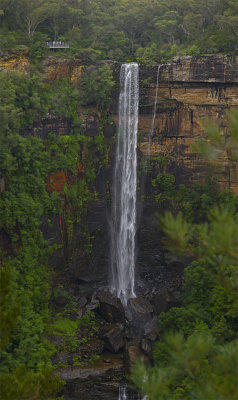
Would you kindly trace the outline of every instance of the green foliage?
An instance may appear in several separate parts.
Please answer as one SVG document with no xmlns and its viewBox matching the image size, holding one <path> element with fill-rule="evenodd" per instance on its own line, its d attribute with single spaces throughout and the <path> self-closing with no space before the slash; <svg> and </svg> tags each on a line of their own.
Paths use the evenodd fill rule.
<svg viewBox="0 0 238 400">
<path fill-rule="evenodd" d="M 74 321 L 62 315 L 66 315 L 68 310 L 64 310 L 64 312 L 58 315 L 56 319 L 49 325 L 48 330 L 48 335 L 57 335 L 62 337 L 63 341 L 58 347 L 56 351 L 62 352 L 67 351 L 71 353 L 73 352 L 72 357 L 72 362 L 74 366 L 78 366 L 87 364 L 92 363 L 98 359 L 98 355 L 94 354 L 95 353 L 90 354 L 90 342 L 97 334 L 99 327 L 93 312 L 89 312 L 81 317 L 80 320 Z M 70 365 L 66 362 L 63 366 L 62 363 L 57 363 L 55 367 L 58 368 Z"/>
<path fill-rule="evenodd" d="M 193 45 L 187 49 L 185 51 L 185 55 L 197 56 L 201 54 L 201 49 L 195 44 Z"/>
<path fill-rule="evenodd" d="M 105 114 L 100 135 L 95 138 L 88 138 L 82 134 L 78 116 L 79 98 L 79 90 L 66 79 L 59 80 L 51 85 L 43 83 L 40 76 L 34 75 L 30 78 L 22 74 L 8 73 L 0 75 L 0 176 L 3 189 L 0 198 L 0 229 L 8 244 L 1 252 L 1 261 L 5 266 L 0 269 L 1 287 L 0 301 L 1 315 L 1 370 L 0 375 L 1 389 L 6 399 L 26 398 L 52 399 L 62 385 L 50 369 L 52 356 L 56 350 L 46 337 L 51 318 L 49 307 L 51 291 L 51 271 L 48 264 L 49 258 L 59 246 L 49 244 L 44 238 L 41 231 L 42 217 L 47 215 L 49 223 L 54 216 L 63 212 L 67 238 L 70 238 L 70 231 L 78 224 L 82 232 L 84 251 L 90 253 L 93 236 L 81 223 L 81 216 L 87 211 L 88 203 L 96 199 L 97 195 L 93 186 L 96 174 L 108 161 L 109 140 L 104 140 L 103 132 L 104 126 L 110 122 Z M 51 134 L 43 140 L 30 134 L 34 124 L 47 115 L 70 119 L 72 133 L 63 136 Z M 69 320 L 69 307 L 75 307 L 70 298 L 64 315 L 51 327 L 66 340 L 66 348 L 71 351 L 78 349 L 80 325 Z M 46 190 L 53 187 L 53 174 L 59 170 L 70 179 L 71 185 L 66 185 L 61 193 Z M 93 316 L 88 316 L 81 324 L 87 326 L 85 335 L 81 339 L 88 342 L 98 329 Z M 79 154 L 84 152 L 84 176 L 78 184 Z M 35 46 L 36 53 L 30 56 L 36 60 L 41 58 L 42 53 L 37 54 L 37 41 L 41 35 L 36 35 L 30 39 Z M 16 387 L 10 387 L 13 380 Z"/>
<path fill-rule="evenodd" d="M 175 182 L 175 178 L 172 174 L 164 173 L 159 173 L 156 178 L 151 181 L 152 185 L 155 189 L 157 185 L 158 185 L 161 192 L 157 195 L 156 196 L 156 201 L 162 203 L 168 199 L 174 197 L 175 193 L 175 185 L 174 187 Z"/>
<path fill-rule="evenodd" d="M 207 123 L 206 129 L 207 137 L 207 141 L 198 141 L 194 146 L 194 150 L 202 156 L 207 159 L 211 161 L 215 160 L 221 153 L 226 152 L 229 160 L 236 161 L 238 160 L 238 114 L 237 110 L 233 110 L 227 115 L 228 119 L 229 127 L 229 133 L 221 132 L 218 126 L 214 124 Z"/>
<path fill-rule="evenodd" d="M 78 322 L 74 321 L 69 320 L 71 319 L 62 318 L 57 319 L 59 320 L 54 321 L 54 323 L 49 326 L 48 333 L 51 335 L 61 335 L 66 338 L 71 337 L 75 335 L 78 328 Z"/>
<path fill-rule="evenodd" d="M 238 200 L 237 196 L 233 194 L 231 189 L 221 191 L 217 182 L 208 175 L 206 178 L 205 182 L 198 182 L 193 184 L 192 188 L 188 188 L 182 184 L 176 187 L 175 177 L 173 175 L 163 172 L 161 172 L 151 181 L 154 192 L 155 201 L 157 202 L 160 209 L 164 209 L 176 211 L 181 211 L 185 216 L 188 222 L 200 222 L 207 218 L 207 215 L 212 206 L 216 205 L 225 206 L 233 212 L 234 211 L 238 210 Z M 155 161 L 159 166 L 159 170 L 163 171 L 164 167 L 168 161 L 161 159 Z"/>
<path fill-rule="evenodd" d="M 2 399 L 7 400 L 14 400 L 18 399 L 25 400 L 29 400 L 33 399 L 40 400 L 54 400 L 58 392 L 62 389 L 63 385 L 63 381 L 58 378 L 54 373 L 53 368 L 46 368 L 37 373 L 30 371 L 23 365 L 15 370 L 13 373 L 0 373 L 0 387 Z"/>
<path fill-rule="evenodd" d="M 238 345 L 236 341 L 230 343 L 223 346 L 215 346 L 213 337 L 208 332 L 190 334 L 186 341 L 181 333 L 167 335 L 165 340 L 167 356 L 168 361 L 165 366 L 157 366 L 150 370 L 146 369 L 144 365 L 138 364 L 132 373 L 132 379 L 136 385 L 140 388 L 143 394 L 147 394 L 150 400 L 194 399 L 199 400 L 206 399 L 213 400 L 217 398 L 224 400 L 229 399 L 236 399 L 238 394 L 238 385 L 236 377 L 236 373 L 238 366 Z"/>
<path fill-rule="evenodd" d="M 65 340 L 63 345 L 61 347 L 65 350 L 72 351 L 76 351 L 78 347 L 78 340 L 77 335 L 79 331 L 79 325 L 78 321 L 72 321 L 69 319 L 60 317 L 52 323 L 49 327 L 48 332 L 51 335 L 58 335 L 62 336 Z"/>
<path fill-rule="evenodd" d="M 97 324 L 95 320 L 95 314 L 93 312 L 89 311 L 89 312 L 81 317 L 80 321 L 80 325 L 83 325 L 88 327 L 88 329 L 89 327 L 92 334 L 98 332 L 98 328 Z"/>
<path fill-rule="evenodd" d="M 48 51 L 48 49 L 45 43 L 47 40 L 47 35 L 43 34 L 40 32 L 36 32 L 29 42 L 29 56 L 30 60 L 36 64 L 39 68 L 39 61 L 43 59 L 47 55 Z"/>
<path fill-rule="evenodd" d="M 67 206 L 71 209 L 67 211 L 73 218 L 74 221 L 79 223 L 80 221 L 81 216 L 87 209 L 89 201 L 93 199 L 94 197 L 92 193 L 89 190 L 86 182 L 84 178 L 80 182 L 72 186 L 65 186 L 64 191 Z"/>
<path fill-rule="evenodd" d="M 10 73 L 0 75 L 0 85 L 1 89 L 0 102 L 1 124 L 0 149 L 0 175 L 4 182 L 4 188 L 0 200 L 0 226 L 3 233 L 9 240 L 8 252 L 1 252 L 1 261 L 9 267 L 1 267 L 1 377 L 1 391 L 6 399 L 27 398 L 46 399 L 53 398 L 63 384 L 55 377 L 52 371 L 46 370 L 51 364 L 51 357 L 55 349 L 46 338 L 46 327 L 50 318 L 48 306 L 50 296 L 51 274 L 48 264 L 49 256 L 55 251 L 57 246 L 50 246 L 44 239 L 40 229 L 42 214 L 50 216 L 61 213 L 61 201 L 57 192 L 50 193 L 46 191 L 46 181 L 49 175 L 61 168 L 74 172 L 77 170 L 78 152 L 81 145 L 77 136 L 61 138 L 51 137 L 51 141 L 44 143 L 41 139 L 30 135 L 23 137 L 18 133 L 30 127 L 41 118 L 52 108 L 51 114 L 55 113 L 54 94 L 59 90 L 64 97 L 66 117 L 71 118 L 75 127 L 74 115 L 78 104 L 77 96 L 73 94 L 73 89 L 67 81 L 63 81 L 54 86 L 44 86 L 38 76 L 28 77 Z M 56 144 L 53 149 L 53 138 Z"/>
<path fill-rule="evenodd" d="M 1 137 L 7 133 L 16 133 L 32 126 L 34 122 L 37 122 L 49 113 L 53 116 L 63 117 L 71 120 L 74 130 L 80 126 L 80 122 L 78 117 L 79 97 L 78 89 L 69 82 L 69 79 L 64 78 L 57 81 L 51 85 L 46 85 L 42 83 L 40 76 L 34 74 L 30 79 L 26 76 L 12 72 L 5 74 L 0 72 L 0 89 L 1 93 L 0 100 L 0 131 Z"/>
<path fill-rule="evenodd" d="M 11 49 L 19 45 L 28 45 L 30 49 L 30 56 L 36 64 L 47 50 L 42 43 L 46 40 L 69 40 L 71 48 L 66 51 L 59 51 L 66 57 L 79 57 L 83 62 L 94 63 L 100 60 L 111 59 L 119 61 L 130 61 L 136 58 L 137 61 L 152 65 L 163 62 L 176 55 L 194 55 L 224 52 L 232 52 L 236 48 L 238 27 L 237 8 L 235 0 L 202 0 L 201 5 L 192 0 L 184 0 L 179 2 L 175 0 L 108 0 L 62 1 L 34 0 L 30 2 L 25 0 L 16 0 L 13 7 L 12 1 L 0 0 L 1 14 L 0 44 L 2 49 Z"/>
<path fill-rule="evenodd" d="M 55 172 L 58 170 L 62 170 L 66 172 L 69 171 L 74 174 L 75 174 L 77 170 L 78 156 L 78 151 L 82 148 L 81 144 L 80 135 L 74 134 L 71 135 L 57 136 L 53 134 L 49 134 L 46 141 L 46 145 L 50 156 L 50 173 Z"/>
<path fill-rule="evenodd" d="M 9 266 L 3 266 L 0 270 L 0 350 L 3 350 L 10 339 L 11 332 L 16 325 L 18 316 L 19 316 L 20 310 L 18 301 L 17 296 L 13 289 L 12 281 L 11 270 Z"/>
<path fill-rule="evenodd" d="M 88 75 L 84 75 L 82 81 L 82 85 L 84 93 L 84 98 L 87 103 L 96 103 L 97 107 L 101 110 L 106 108 L 110 104 L 112 91 L 115 83 L 113 79 L 112 72 L 110 67 L 106 65 L 103 67 L 93 71 Z"/>
<path fill-rule="evenodd" d="M 79 98 L 79 91 L 77 87 L 71 84 L 69 78 L 63 78 L 58 80 L 52 85 L 48 85 L 46 89 L 47 89 L 47 97 L 46 101 L 48 102 L 49 106 L 49 113 L 58 117 L 63 118 L 67 118 L 71 119 L 74 128 L 78 128 L 80 125 L 80 121 L 78 116 Z"/>
</svg>

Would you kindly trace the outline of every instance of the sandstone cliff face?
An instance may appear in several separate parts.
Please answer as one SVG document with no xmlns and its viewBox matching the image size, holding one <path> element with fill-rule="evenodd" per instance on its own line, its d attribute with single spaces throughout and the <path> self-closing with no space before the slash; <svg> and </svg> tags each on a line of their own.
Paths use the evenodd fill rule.
<svg viewBox="0 0 238 400">
<path fill-rule="evenodd" d="M 155 74 L 153 84 L 141 93 L 139 128 L 139 132 L 142 139 L 139 144 L 139 148 L 145 156 L 154 157 L 160 155 L 168 157 L 169 161 L 166 169 L 176 175 L 177 183 L 184 183 L 189 185 L 196 181 L 203 180 L 209 165 L 192 150 L 192 146 L 195 141 L 205 137 L 205 122 L 211 120 L 220 125 L 224 132 L 227 133 L 227 113 L 230 109 L 238 106 L 238 56 L 211 55 L 198 57 L 184 57 L 175 59 L 169 64 L 161 65 L 158 93 L 158 102 L 151 147 L 149 147 L 148 134 L 151 130 L 151 124 L 155 92 Z M 222 154 L 214 166 L 214 173 L 222 187 L 232 187 L 233 191 L 238 193 L 238 170 L 237 163 L 230 161 L 227 154 Z M 145 77 L 149 76 L 146 71 Z"/>
<path fill-rule="evenodd" d="M 51 82 L 57 79 L 64 78 L 69 78 L 73 82 L 80 80 L 82 72 L 85 66 L 81 65 L 81 64 L 80 60 L 76 60 L 64 59 L 51 56 L 50 56 L 44 61 L 43 66 L 45 79 L 47 82 Z"/>
<path fill-rule="evenodd" d="M 9 56 L 7 56 L 0 58 L 0 72 L 5 72 L 14 71 L 20 73 L 29 74 L 30 70 L 30 62 L 28 58 L 27 57 L 27 52 L 20 52 L 20 53 Z"/>
<path fill-rule="evenodd" d="M 223 55 L 210 55 L 206 56 L 174 58 L 171 62 L 161 66 L 158 93 L 157 109 L 151 146 L 149 146 L 149 140 L 155 96 L 156 84 L 156 68 L 140 67 L 140 105 L 139 128 L 139 149 L 145 157 L 155 157 L 159 155 L 166 156 L 169 160 L 167 170 L 176 176 L 177 183 L 183 183 L 189 185 L 196 181 L 203 180 L 208 170 L 208 164 L 192 150 L 192 146 L 195 141 L 205 137 L 205 122 L 210 119 L 220 125 L 223 130 L 227 133 L 227 122 L 226 113 L 232 108 L 238 106 L 238 56 L 234 55 L 229 56 Z M 45 80 L 49 82 L 64 77 L 69 77 L 72 82 L 79 82 L 83 73 L 93 70 L 93 66 L 82 65 L 80 60 L 72 60 L 56 58 L 51 56 L 44 62 Z M 237 164 L 229 160 L 227 154 L 222 154 L 214 166 L 214 173 L 223 188 L 232 187 L 233 191 L 238 193 L 238 169 Z M 95 115 L 94 109 L 86 115 L 81 114 L 86 131 L 91 136 L 97 135 L 99 120 Z M 112 66 L 118 92 L 119 86 L 119 70 L 121 66 L 117 63 L 109 62 Z M 143 87 L 143 80 L 147 78 L 153 78 L 153 82 L 148 87 Z M 114 105 L 115 117 L 117 123 L 117 108 L 116 100 Z M 60 134 L 62 134 L 62 122 L 59 127 Z M 119 97 L 117 92 L 115 98 Z M 97 65 L 102 66 L 103 62 Z M 69 127 L 65 127 L 67 132 Z"/>
<path fill-rule="evenodd" d="M 196 56 L 178 57 L 174 58 L 172 62 L 165 65 L 163 69 L 164 79 L 171 82 L 195 82 L 238 83 L 238 57 L 235 55 L 221 55 L 216 55 Z"/>
<path fill-rule="evenodd" d="M 177 184 L 182 183 L 190 185 L 197 181 L 204 179 L 209 167 L 206 161 L 201 158 L 193 151 L 192 146 L 195 141 L 205 137 L 204 123 L 209 119 L 219 124 L 224 131 L 228 130 L 226 113 L 231 109 L 238 106 L 238 56 L 212 55 L 206 56 L 176 58 L 171 62 L 161 66 L 158 90 L 158 100 L 154 128 L 150 147 L 149 140 L 155 99 L 157 67 L 151 68 L 140 65 L 140 98 L 138 144 L 138 153 L 145 158 L 155 159 L 159 155 L 167 157 L 168 163 L 163 170 L 175 175 Z M 108 275 L 108 219 L 110 212 L 110 194 L 112 182 L 113 146 L 107 169 L 102 169 L 95 182 L 95 187 L 100 200 L 89 206 L 89 212 L 85 218 L 90 233 L 94 238 L 92 256 L 89 261 L 84 255 L 72 250 L 77 248 L 80 239 L 76 233 L 65 251 L 73 254 L 71 272 L 78 279 L 85 281 L 99 280 L 103 281 Z M 74 82 L 80 82 L 83 73 L 88 73 L 94 69 L 107 63 L 111 65 L 116 83 L 115 91 L 110 111 L 114 116 L 114 122 L 103 128 L 105 137 L 112 139 L 116 133 L 120 64 L 112 62 L 102 62 L 92 66 L 82 64 L 80 60 L 72 60 L 49 56 L 44 62 L 44 78 L 46 82 L 51 82 L 59 78 L 68 77 Z M 158 237 L 158 230 L 153 221 L 156 207 L 152 200 L 143 209 L 138 237 L 140 250 L 138 256 L 138 262 L 141 272 L 146 264 L 155 267 L 165 263 Z M 220 158 L 216 163 L 214 173 L 223 188 L 231 187 L 238 194 L 238 170 L 237 163 L 231 161 L 227 154 L 222 154 Z M 70 121 L 47 116 L 41 123 L 33 127 L 31 134 L 45 139 L 50 131 L 58 135 L 68 135 L 71 131 Z M 84 134 L 93 138 L 98 135 L 102 128 L 100 114 L 93 105 L 81 106 L 79 111 L 80 118 Z M 0 60 L 0 66 L 4 70 L 13 70 L 29 73 L 30 69 L 26 56 L 16 58 Z M 50 190 L 54 189 L 61 190 L 65 182 L 69 182 L 69 178 L 60 173 L 50 177 L 47 183 Z M 85 169 L 83 158 L 79 160 L 79 180 Z M 64 236 L 58 228 L 58 242 L 65 242 Z M 152 185 L 148 176 L 145 186 L 146 190 Z M 62 264 L 62 255 L 60 255 L 54 264 Z M 166 279 L 171 282 L 172 276 L 167 279 L 167 275 L 163 277 L 163 285 Z M 154 173 L 156 173 L 156 161 L 153 161 Z M 159 276 L 159 271 L 155 269 L 155 275 Z"/>
</svg>

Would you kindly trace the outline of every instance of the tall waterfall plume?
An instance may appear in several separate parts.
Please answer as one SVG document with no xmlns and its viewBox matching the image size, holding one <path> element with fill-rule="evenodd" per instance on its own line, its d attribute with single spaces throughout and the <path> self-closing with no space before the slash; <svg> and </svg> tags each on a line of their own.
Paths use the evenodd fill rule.
<svg viewBox="0 0 238 400">
<path fill-rule="evenodd" d="M 137 141 L 138 119 L 139 91 L 139 68 L 137 63 L 130 63 L 121 65 L 120 82 L 119 113 L 118 131 L 115 164 L 112 203 L 111 240 L 111 258 L 112 278 L 111 287 L 126 305 L 128 298 L 135 297 L 135 244 L 136 222 L 136 202 L 137 180 Z"/>
</svg>

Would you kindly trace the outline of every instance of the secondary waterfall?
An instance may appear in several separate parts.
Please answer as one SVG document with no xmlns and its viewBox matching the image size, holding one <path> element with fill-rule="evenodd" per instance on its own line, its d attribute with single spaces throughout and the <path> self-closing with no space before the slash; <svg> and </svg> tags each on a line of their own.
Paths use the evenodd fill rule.
<svg viewBox="0 0 238 400">
<path fill-rule="evenodd" d="M 117 144 L 115 162 L 114 178 L 112 198 L 111 244 L 112 288 L 126 305 L 128 298 L 135 297 L 135 291 L 134 287 L 135 281 L 135 244 L 136 222 L 136 201 L 137 179 L 137 141 L 138 119 L 139 91 L 139 68 L 137 63 L 130 63 L 121 65 L 120 82 L 119 114 Z"/>
<path fill-rule="evenodd" d="M 158 93 L 159 79 L 160 75 L 160 71 L 161 65 L 158 65 L 157 73 L 156 84 L 155 101 L 154 100 L 153 114 L 151 126 L 149 137 L 149 147 L 148 156 L 150 156 L 151 146 L 151 142 L 153 135 L 154 130 L 154 126 L 156 114 L 157 109 Z"/>
</svg>

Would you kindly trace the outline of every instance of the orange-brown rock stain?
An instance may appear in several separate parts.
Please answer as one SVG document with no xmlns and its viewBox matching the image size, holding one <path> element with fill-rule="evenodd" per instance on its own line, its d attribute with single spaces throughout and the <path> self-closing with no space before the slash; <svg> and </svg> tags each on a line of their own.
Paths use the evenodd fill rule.
<svg viewBox="0 0 238 400">
<path fill-rule="evenodd" d="M 50 175 L 46 182 L 47 184 L 47 188 L 49 191 L 53 191 L 62 192 L 64 186 L 66 185 L 67 181 L 65 172 L 61 170 L 60 170 L 55 173 Z"/>
<path fill-rule="evenodd" d="M 76 83 L 80 81 L 85 66 L 81 64 L 79 60 L 73 60 L 61 58 L 57 58 L 50 55 L 44 62 L 44 78 L 46 82 L 52 82 L 59 79 L 64 78 L 69 78 L 71 82 Z"/>
<path fill-rule="evenodd" d="M 13 71 L 16 72 L 21 73 L 28 74 L 30 70 L 30 63 L 29 59 L 24 56 L 18 56 L 20 57 L 10 58 L 6 60 L 0 59 L 0 71 L 7 72 Z"/>
</svg>

